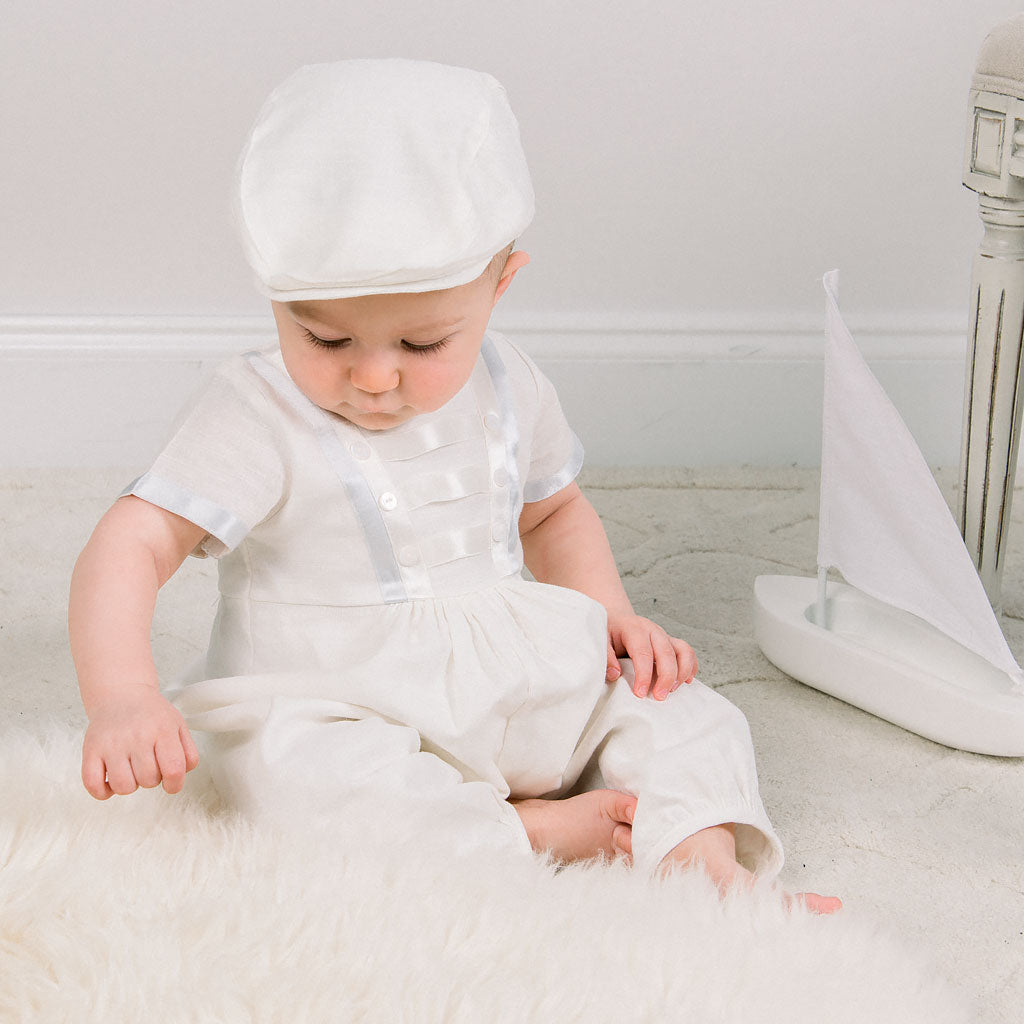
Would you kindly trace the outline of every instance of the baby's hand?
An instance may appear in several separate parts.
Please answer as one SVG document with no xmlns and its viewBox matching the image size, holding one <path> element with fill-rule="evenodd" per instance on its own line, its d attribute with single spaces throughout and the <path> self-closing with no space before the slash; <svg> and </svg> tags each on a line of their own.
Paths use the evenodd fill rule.
<svg viewBox="0 0 1024 1024">
<path fill-rule="evenodd" d="M 669 636 L 663 628 L 649 619 L 635 615 L 609 616 L 608 628 L 609 632 L 607 682 L 614 682 L 621 674 L 617 657 L 628 657 L 632 659 L 634 670 L 633 692 L 638 697 L 646 697 L 649 693 L 657 700 L 663 700 L 681 684 L 692 682 L 697 672 L 697 661 L 694 651 L 685 641 Z"/>
<path fill-rule="evenodd" d="M 156 690 L 142 689 L 92 709 L 83 747 L 82 777 L 86 790 L 97 799 L 104 800 L 115 794 L 126 795 L 135 792 L 138 787 L 153 788 L 162 783 L 167 793 L 178 793 L 183 787 L 185 774 L 199 763 L 198 751 L 180 712 Z"/>
</svg>

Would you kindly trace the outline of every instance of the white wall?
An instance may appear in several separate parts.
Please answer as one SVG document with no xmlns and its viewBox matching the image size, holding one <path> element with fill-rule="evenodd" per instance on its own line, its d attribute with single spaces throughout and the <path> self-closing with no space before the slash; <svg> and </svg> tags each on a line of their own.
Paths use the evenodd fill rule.
<svg viewBox="0 0 1024 1024">
<path fill-rule="evenodd" d="M 81 438 L 117 428 L 116 395 L 135 381 L 173 407 L 189 384 L 198 339 L 214 354 L 261 330 L 266 304 L 252 289 L 227 217 L 227 193 L 237 152 L 259 105 L 275 83 L 303 63 L 357 56 L 415 56 L 486 69 L 504 82 L 518 115 L 538 194 L 538 216 L 522 241 L 534 259 L 502 304 L 499 325 L 518 332 L 556 377 L 593 457 L 600 462 L 815 461 L 819 385 L 815 364 L 823 270 L 842 267 L 844 308 L 886 366 L 897 400 L 933 463 L 955 460 L 970 261 L 980 233 L 975 198 L 960 185 L 967 92 L 977 50 L 988 29 L 1018 10 L 1011 0 L 892 0 L 692 3 L 523 0 L 518 3 L 294 0 L 290 4 L 7 1 L 0 40 L 0 416 L 7 460 L 97 461 L 102 445 L 83 450 Z M 75 422 L 50 415 L 38 391 L 54 380 L 68 382 L 61 408 L 75 408 Z M 145 401 L 148 421 L 131 420 L 141 450 L 164 411 L 159 402 Z M 85 384 L 104 375 L 109 347 L 121 352 L 106 392 Z M 178 369 L 158 374 L 148 358 L 155 346 Z M 667 427 L 676 411 L 687 419 L 686 440 Z M 616 351 L 648 361 L 637 365 L 616 363 Z M 600 347 L 604 363 L 586 359 L 588 346 Z M 5 444 L 19 428 L 32 443 Z"/>
</svg>

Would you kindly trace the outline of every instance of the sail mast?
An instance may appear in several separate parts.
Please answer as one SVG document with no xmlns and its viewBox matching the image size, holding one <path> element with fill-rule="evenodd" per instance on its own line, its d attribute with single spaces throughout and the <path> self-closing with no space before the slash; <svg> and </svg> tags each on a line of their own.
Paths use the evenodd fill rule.
<svg viewBox="0 0 1024 1024">
<path fill-rule="evenodd" d="M 823 628 L 828 628 L 826 613 L 827 582 L 828 567 L 819 565 L 817 578 L 818 582 L 817 595 L 817 601 L 815 617 L 815 624 Z"/>
</svg>

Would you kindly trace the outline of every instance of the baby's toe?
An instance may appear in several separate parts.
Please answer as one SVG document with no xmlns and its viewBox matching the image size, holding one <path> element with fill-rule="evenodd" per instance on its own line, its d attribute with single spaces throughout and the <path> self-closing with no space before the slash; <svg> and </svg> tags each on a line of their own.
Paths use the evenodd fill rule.
<svg viewBox="0 0 1024 1024">
<path fill-rule="evenodd" d="M 616 853 L 620 855 L 630 857 L 632 853 L 631 834 L 631 826 L 620 824 L 615 827 L 612 833 L 612 846 Z"/>
<path fill-rule="evenodd" d="M 633 821 L 637 801 L 636 797 L 624 792 L 609 790 L 610 801 L 606 811 L 613 820 L 631 825 Z"/>
</svg>

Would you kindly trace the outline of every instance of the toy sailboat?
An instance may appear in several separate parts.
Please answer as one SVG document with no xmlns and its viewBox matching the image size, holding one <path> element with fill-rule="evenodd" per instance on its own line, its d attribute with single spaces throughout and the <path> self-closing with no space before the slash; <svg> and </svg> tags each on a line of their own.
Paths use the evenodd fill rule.
<svg viewBox="0 0 1024 1024">
<path fill-rule="evenodd" d="M 1002 756 L 1024 756 L 1024 675 L 1011 653 L 953 517 L 913 437 L 866 364 L 841 317 L 838 305 L 838 271 L 825 275 L 827 326 L 817 578 L 760 575 L 755 582 L 755 638 L 769 661 L 798 680 L 929 739 L 962 750 Z M 828 568 L 837 568 L 847 582 L 828 581 Z"/>
</svg>

